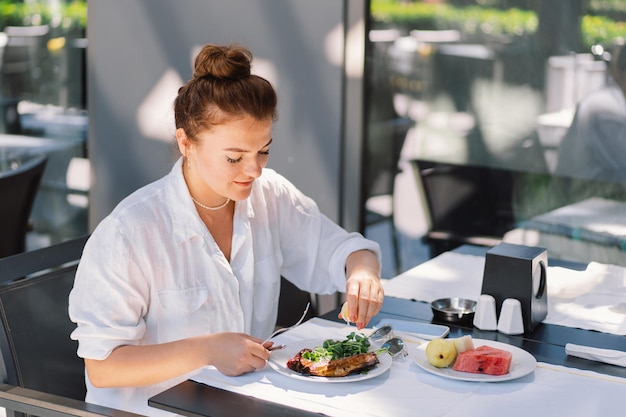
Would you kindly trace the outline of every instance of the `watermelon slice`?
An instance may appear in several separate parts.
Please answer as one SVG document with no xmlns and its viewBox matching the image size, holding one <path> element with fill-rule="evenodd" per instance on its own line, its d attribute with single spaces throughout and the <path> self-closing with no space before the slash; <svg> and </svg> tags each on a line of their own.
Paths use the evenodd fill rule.
<svg viewBox="0 0 626 417">
<path fill-rule="evenodd" d="M 456 371 L 492 375 L 504 375 L 509 372 L 512 360 L 512 353 L 508 351 L 484 345 L 474 349 L 465 351 L 459 354 L 452 368 Z"/>
</svg>

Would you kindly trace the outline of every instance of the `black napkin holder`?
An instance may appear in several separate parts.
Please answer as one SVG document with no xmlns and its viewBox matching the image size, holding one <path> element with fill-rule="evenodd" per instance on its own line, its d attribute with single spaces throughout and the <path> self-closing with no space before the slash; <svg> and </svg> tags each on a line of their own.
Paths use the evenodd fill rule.
<svg viewBox="0 0 626 417">
<path fill-rule="evenodd" d="M 522 307 L 522 315 L 524 323 L 524 332 L 530 332 L 547 317 L 547 287 L 546 278 L 548 261 L 546 248 L 534 247 L 505 243 L 500 243 L 489 250 L 486 255 L 481 294 L 488 294 L 494 297 L 496 304 L 496 312 L 499 317 L 503 301 L 508 298 L 518 299 Z"/>
</svg>

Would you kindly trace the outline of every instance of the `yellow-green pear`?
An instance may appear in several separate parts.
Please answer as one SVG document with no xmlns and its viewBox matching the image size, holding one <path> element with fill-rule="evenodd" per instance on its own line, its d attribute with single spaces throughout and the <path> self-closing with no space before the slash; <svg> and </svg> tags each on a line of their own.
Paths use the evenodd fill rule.
<svg viewBox="0 0 626 417">
<path fill-rule="evenodd" d="M 426 347 L 426 357 L 429 363 L 434 366 L 440 368 L 444 368 L 453 364 L 457 356 L 457 352 L 455 344 L 452 340 L 440 339 L 432 339 Z"/>
</svg>

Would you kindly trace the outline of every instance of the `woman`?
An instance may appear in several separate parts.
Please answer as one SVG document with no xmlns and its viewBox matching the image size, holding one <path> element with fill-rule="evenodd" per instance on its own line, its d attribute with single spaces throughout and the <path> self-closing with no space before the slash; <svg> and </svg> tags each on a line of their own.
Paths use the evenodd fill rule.
<svg viewBox="0 0 626 417">
<path fill-rule="evenodd" d="M 272 126 L 276 116 L 277 97 L 268 81 L 250 73 L 252 54 L 243 47 L 206 45 L 196 58 L 193 78 L 180 89 L 174 105 L 177 143 L 181 156 L 167 176 L 138 190 L 119 204 L 95 229 L 84 250 L 70 298 L 69 314 L 77 326 L 71 337 L 79 341 L 78 354 L 86 360 L 87 401 L 156 416 L 158 411 L 147 406 L 147 398 L 184 380 L 203 366 L 212 365 L 225 374 L 233 376 L 263 368 L 270 354 L 263 341 L 275 327 L 281 275 L 305 290 L 320 294 L 346 290 L 350 320 L 362 329 L 381 308 L 384 295 L 380 281 L 380 247 L 356 233 L 348 233 L 320 213 L 316 205 L 279 174 L 265 167 L 272 142 Z"/>
<path fill-rule="evenodd" d="M 626 164 L 623 157 L 626 151 L 626 55 L 623 51 L 623 46 L 617 46 L 614 51 L 609 64 L 609 77 L 606 85 L 587 94 L 577 105 L 573 120 L 559 147 L 559 151 L 556 174 L 580 179 L 606 181 L 617 183 L 626 182 Z M 619 186 L 612 187 L 608 184 L 607 190 L 614 188 L 619 191 Z M 586 191 L 598 194 L 598 189 Z M 582 186 L 587 188 L 591 185 L 583 183 Z M 578 199 L 582 199 L 576 192 Z M 571 189 L 570 194 L 576 191 Z"/>
</svg>

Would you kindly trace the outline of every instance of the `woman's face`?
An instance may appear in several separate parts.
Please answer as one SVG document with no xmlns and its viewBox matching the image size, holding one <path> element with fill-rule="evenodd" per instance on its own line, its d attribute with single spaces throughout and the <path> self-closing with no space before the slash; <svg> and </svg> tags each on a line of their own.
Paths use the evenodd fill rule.
<svg viewBox="0 0 626 417">
<path fill-rule="evenodd" d="M 184 169 L 185 177 L 192 196 L 205 205 L 216 206 L 223 203 L 226 197 L 236 201 L 243 200 L 250 195 L 252 184 L 260 175 L 268 160 L 270 145 L 272 141 L 272 120 L 257 121 L 249 115 L 218 125 L 197 135 L 197 141 L 193 145 L 188 139 L 182 129 L 177 130 L 176 135 L 180 151 L 187 156 L 189 163 Z"/>
</svg>

